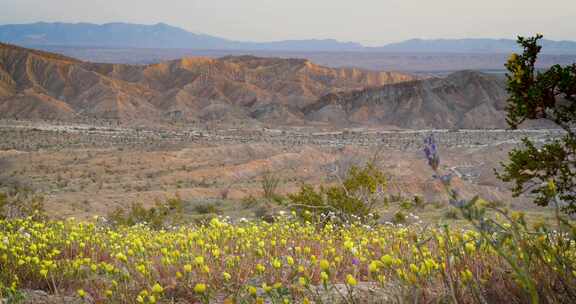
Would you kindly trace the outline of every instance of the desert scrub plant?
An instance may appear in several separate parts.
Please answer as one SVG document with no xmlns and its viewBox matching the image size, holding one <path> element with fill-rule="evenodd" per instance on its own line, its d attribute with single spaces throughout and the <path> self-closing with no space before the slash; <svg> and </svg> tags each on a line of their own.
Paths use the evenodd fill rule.
<svg viewBox="0 0 576 304">
<path fill-rule="evenodd" d="M 342 222 L 361 221 L 374 220 L 376 216 L 375 209 L 378 205 L 383 204 L 383 190 L 386 185 L 386 179 L 383 173 L 372 164 L 368 164 L 361 168 L 352 166 L 345 179 L 335 186 L 322 186 L 318 191 L 311 185 L 304 184 L 298 193 L 288 195 L 288 207 L 298 212 L 300 216 L 310 220 L 310 217 L 319 218 L 319 217 L 337 219 Z"/>
<path fill-rule="evenodd" d="M 265 170 L 262 176 L 261 185 L 263 193 L 264 198 L 268 199 L 272 199 L 276 196 L 277 190 L 280 184 L 280 178 L 274 173 L 270 170 Z"/>
<path fill-rule="evenodd" d="M 136 202 L 131 204 L 128 210 L 118 207 L 110 213 L 106 217 L 113 226 L 132 226 L 138 224 L 146 224 L 155 229 L 159 229 L 169 225 L 180 224 L 183 220 L 183 207 L 184 203 L 177 194 L 175 197 L 169 198 L 164 202 L 158 201 L 155 202 L 155 206 L 147 209 L 140 203 Z"/>
<path fill-rule="evenodd" d="M 407 217 L 405 213 L 401 211 L 396 211 L 398 212 L 395 212 L 392 218 L 392 222 L 396 224 L 403 224 L 407 222 Z"/>
<path fill-rule="evenodd" d="M 217 206 L 217 203 L 197 203 L 199 204 L 195 204 L 192 208 L 193 211 L 199 214 L 212 214 L 217 215 L 222 214 L 222 210 Z"/>
<path fill-rule="evenodd" d="M 459 218 L 460 213 L 458 209 L 451 206 L 443 213 L 444 218 L 454 220 Z"/>
<path fill-rule="evenodd" d="M 247 197 L 242 198 L 241 202 L 240 202 L 243 209 L 249 209 L 255 207 L 259 205 L 259 201 L 252 195 L 245 196 Z"/>
<path fill-rule="evenodd" d="M 273 209 L 271 205 L 269 204 L 265 204 L 260 206 L 254 210 L 254 216 L 258 219 L 262 220 L 269 223 L 274 222 L 275 218 L 274 219 Z"/>
<path fill-rule="evenodd" d="M 36 220 L 41 220 L 46 218 L 46 215 L 44 205 L 44 197 L 35 193 L 31 189 L 20 187 L 13 187 L 5 192 L 0 192 L 0 219 L 13 218 L 21 218 L 30 217 Z"/>
</svg>

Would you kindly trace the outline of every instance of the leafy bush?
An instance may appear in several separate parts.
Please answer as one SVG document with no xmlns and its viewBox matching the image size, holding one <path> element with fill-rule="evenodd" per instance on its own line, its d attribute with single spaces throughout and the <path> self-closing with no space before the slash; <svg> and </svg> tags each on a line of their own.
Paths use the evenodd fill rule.
<svg viewBox="0 0 576 304">
<path fill-rule="evenodd" d="M 406 215 L 405 213 L 401 211 L 397 211 L 394 215 L 392 219 L 392 222 L 396 224 L 401 224 L 406 223 L 407 219 Z"/>
<path fill-rule="evenodd" d="M 356 219 L 363 221 L 374 218 L 375 207 L 383 202 L 383 189 L 386 185 L 386 179 L 383 173 L 371 164 L 369 164 L 364 167 L 360 168 L 353 166 L 348 173 L 346 179 L 336 186 L 331 186 L 321 187 L 317 192 L 312 185 L 303 185 L 298 193 L 287 196 L 290 202 L 289 207 L 297 211 L 299 215 L 305 217 L 313 216 L 334 217 L 342 221 L 355 221 Z"/>
</svg>

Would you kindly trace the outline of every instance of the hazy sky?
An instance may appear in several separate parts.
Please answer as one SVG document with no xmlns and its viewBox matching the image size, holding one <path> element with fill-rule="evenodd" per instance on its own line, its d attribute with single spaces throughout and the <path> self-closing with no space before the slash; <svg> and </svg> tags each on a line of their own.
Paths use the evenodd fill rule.
<svg viewBox="0 0 576 304">
<path fill-rule="evenodd" d="M 543 33 L 546 38 L 576 40 L 576 0 L 0 0 L 0 24 L 45 21 L 80 22 L 104 23 L 109 22 L 127 22 L 147 24 L 162 22 L 181 27 L 193 32 L 199 32 L 237 40 L 261 41 L 314 38 L 332 38 L 344 41 L 354 41 L 372 45 L 399 41 L 412 38 L 513 38 L 519 34 Z"/>
</svg>

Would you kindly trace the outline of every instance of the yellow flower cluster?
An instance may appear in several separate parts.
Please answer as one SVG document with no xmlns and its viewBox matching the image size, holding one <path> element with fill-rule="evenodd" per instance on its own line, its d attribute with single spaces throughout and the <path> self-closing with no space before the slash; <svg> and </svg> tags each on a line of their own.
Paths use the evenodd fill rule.
<svg viewBox="0 0 576 304">
<path fill-rule="evenodd" d="M 71 292 L 82 298 L 106 299 L 112 303 L 156 303 L 166 297 L 182 296 L 183 300 L 209 302 L 212 296 L 230 295 L 226 303 L 237 303 L 243 297 L 254 300 L 270 297 L 276 297 L 279 303 L 301 302 L 314 296 L 314 287 L 341 283 L 350 288 L 357 288 L 361 285 L 384 286 L 390 282 L 412 285 L 433 286 L 437 289 L 446 288 L 446 272 L 460 289 L 476 282 L 488 281 L 495 276 L 507 275 L 505 263 L 491 247 L 486 245 L 477 232 L 455 230 L 447 234 L 441 230 L 388 226 L 366 227 L 358 224 L 345 227 L 323 226 L 287 220 L 274 223 L 257 222 L 234 225 L 215 219 L 203 226 L 185 226 L 168 230 L 153 230 L 143 225 L 122 228 L 100 227 L 95 224 L 70 221 L 54 221 L 42 223 L 25 220 L 0 220 L 0 286 L 17 286 L 23 288 L 45 286 L 63 293 Z M 576 263 L 576 249 L 573 243 L 568 252 Z"/>
</svg>

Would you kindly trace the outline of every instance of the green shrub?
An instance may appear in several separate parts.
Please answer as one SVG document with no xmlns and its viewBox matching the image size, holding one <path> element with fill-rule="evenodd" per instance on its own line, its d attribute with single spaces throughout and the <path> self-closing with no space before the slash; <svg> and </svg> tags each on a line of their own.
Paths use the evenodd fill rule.
<svg viewBox="0 0 576 304">
<path fill-rule="evenodd" d="M 374 212 L 376 206 L 383 203 L 382 191 L 386 184 L 386 179 L 383 173 L 371 164 L 369 164 L 364 167 L 360 168 L 353 166 L 349 171 L 347 177 L 340 185 L 334 186 L 321 187 L 317 192 L 312 185 L 303 185 L 298 193 L 288 195 L 289 203 L 289 207 L 294 210 L 301 216 L 306 218 L 310 217 L 327 216 L 334 217 L 342 221 L 353 221 L 358 220 L 363 221 L 374 218 Z"/>
<path fill-rule="evenodd" d="M 404 209 L 405 210 L 412 210 L 410 209 L 414 208 L 414 204 L 411 202 L 407 200 L 405 200 L 400 203 L 400 208 Z"/>
<path fill-rule="evenodd" d="M 406 223 L 407 218 L 405 214 L 401 211 L 397 211 L 394 215 L 392 219 L 392 222 L 396 224 L 399 224 Z"/>
</svg>

